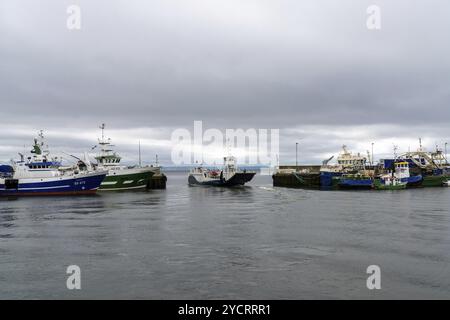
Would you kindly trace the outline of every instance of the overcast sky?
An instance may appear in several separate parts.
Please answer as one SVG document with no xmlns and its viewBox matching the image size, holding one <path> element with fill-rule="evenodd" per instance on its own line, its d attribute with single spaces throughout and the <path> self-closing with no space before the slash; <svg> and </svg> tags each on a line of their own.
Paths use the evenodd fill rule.
<svg viewBox="0 0 450 320">
<path fill-rule="evenodd" d="M 446 0 L 388 0 L 384 1 L 346 0 L 147 0 L 104 0 L 1 0 L 0 5 L 0 160 L 7 161 L 31 143 L 38 130 L 44 129 L 50 144 L 56 151 L 79 152 L 91 148 L 100 133 L 98 126 L 105 121 L 110 136 L 127 162 L 137 161 L 137 142 L 141 139 L 144 158 L 150 163 L 158 153 L 163 164 L 170 164 L 171 134 L 175 128 L 193 129 L 193 120 L 202 120 L 205 128 L 280 128 L 280 163 L 295 162 L 295 142 L 300 140 L 300 162 L 316 163 L 340 151 L 341 145 L 346 144 L 352 151 L 365 153 L 374 141 L 376 158 L 392 154 L 393 143 L 403 151 L 417 148 L 420 136 L 429 150 L 450 140 L 450 2 Z M 368 30 L 366 8 L 373 3 L 381 7 L 381 30 Z M 81 30 L 67 30 L 67 6 L 75 4 L 81 8 Z"/>
</svg>

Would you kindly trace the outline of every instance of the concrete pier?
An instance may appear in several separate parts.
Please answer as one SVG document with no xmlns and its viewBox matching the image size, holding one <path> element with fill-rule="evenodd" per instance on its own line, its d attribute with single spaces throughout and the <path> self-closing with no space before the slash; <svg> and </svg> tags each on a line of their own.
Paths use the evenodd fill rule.
<svg viewBox="0 0 450 320">
<path fill-rule="evenodd" d="M 279 166 L 278 171 L 272 175 L 273 182 L 273 186 L 281 187 L 302 188 L 316 188 L 320 187 L 320 165 L 300 165 L 298 166 L 292 165 Z"/>
</svg>

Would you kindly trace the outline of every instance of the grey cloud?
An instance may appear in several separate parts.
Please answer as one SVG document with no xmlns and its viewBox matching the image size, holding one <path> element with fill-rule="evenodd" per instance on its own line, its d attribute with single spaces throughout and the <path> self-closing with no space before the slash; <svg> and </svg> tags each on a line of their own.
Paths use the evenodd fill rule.
<svg viewBox="0 0 450 320">
<path fill-rule="evenodd" d="M 446 139 L 446 130 L 433 130 L 446 126 L 450 117 L 450 45 L 448 41 L 450 3 L 444 0 L 422 1 L 376 1 L 382 11 L 382 30 L 370 31 L 365 28 L 366 9 L 373 1 L 223 1 L 100 1 L 76 0 L 82 10 L 82 31 L 76 32 L 66 30 L 66 7 L 74 1 L 21 1 L 5 0 L 0 7 L 0 93 L 1 123 L 28 127 L 32 136 L 37 129 L 81 131 L 96 128 L 102 121 L 112 128 L 152 127 L 161 130 L 158 139 L 170 139 L 170 131 L 177 127 L 191 127 L 194 120 L 202 120 L 210 127 L 229 128 L 242 127 L 290 129 L 309 125 L 322 126 L 323 134 L 314 132 L 305 143 L 309 161 L 345 143 L 342 137 L 333 138 L 333 130 L 352 130 L 361 125 L 374 125 L 387 130 L 377 130 L 368 140 L 403 137 L 409 134 L 416 138 L 418 128 L 426 130 L 419 135 L 433 139 Z M 292 160 L 291 147 L 297 137 L 285 133 L 282 137 L 282 154 Z M 0 145 L 7 146 L 21 145 L 13 133 L 3 133 Z M 77 150 L 87 143 L 68 139 L 65 143 Z M 163 158 L 170 159 L 166 148 L 156 148 Z M 134 156 L 124 145 L 124 153 Z"/>
</svg>

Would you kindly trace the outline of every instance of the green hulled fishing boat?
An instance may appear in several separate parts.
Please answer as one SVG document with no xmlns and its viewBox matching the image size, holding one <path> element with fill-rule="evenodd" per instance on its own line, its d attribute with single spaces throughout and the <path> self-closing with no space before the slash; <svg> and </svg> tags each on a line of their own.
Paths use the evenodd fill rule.
<svg viewBox="0 0 450 320">
<path fill-rule="evenodd" d="M 120 165 L 121 158 L 112 148 L 111 139 L 105 139 L 104 132 L 105 126 L 103 123 L 101 127 L 102 131 L 102 137 L 99 141 L 98 145 L 100 148 L 100 153 L 95 158 L 97 161 L 97 166 L 108 171 L 108 173 L 100 186 L 99 191 L 133 190 L 134 189 L 144 189 L 149 185 L 149 181 L 158 169 L 154 167 L 127 166 Z"/>
<path fill-rule="evenodd" d="M 379 190 L 401 190 L 406 189 L 407 185 L 407 182 L 402 182 L 399 178 L 393 177 L 389 178 L 388 177 L 380 179 L 375 179 L 374 184 L 374 189 Z"/>
<path fill-rule="evenodd" d="M 422 187 L 442 187 L 450 178 L 450 165 L 447 159 L 447 152 L 440 149 L 436 146 L 436 150 L 432 152 L 428 152 L 423 149 L 421 139 L 419 139 L 420 146 L 418 150 L 413 152 L 407 152 L 399 157 L 409 162 L 417 172 L 419 174 L 423 176 Z"/>
<path fill-rule="evenodd" d="M 444 186 L 447 181 L 450 180 L 450 176 L 441 174 L 443 175 L 432 175 L 424 176 L 422 185 L 425 187 L 440 187 Z"/>
</svg>

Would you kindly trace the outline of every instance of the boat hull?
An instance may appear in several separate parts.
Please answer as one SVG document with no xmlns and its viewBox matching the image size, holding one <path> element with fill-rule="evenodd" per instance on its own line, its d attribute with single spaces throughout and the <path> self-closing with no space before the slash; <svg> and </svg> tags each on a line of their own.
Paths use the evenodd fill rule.
<svg viewBox="0 0 450 320">
<path fill-rule="evenodd" d="M 32 178 L 14 179 L 12 178 L 0 180 L 0 196 L 45 196 L 68 195 L 78 195 L 95 194 L 106 175 L 106 171 L 102 173 L 96 173 L 84 174 L 75 176 L 47 178 Z"/>
<path fill-rule="evenodd" d="M 331 172 L 323 171 L 321 172 L 320 173 L 320 187 L 323 188 L 336 188 L 341 178 L 342 174 L 341 172 Z"/>
<path fill-rule="evenodd" d="M 420 175 L 416 175 L 418 176 L 411 176 L 407 178 L 403 178 L 399 180 L 401 180 L 401 182 L 406 182 L 406 187 L 408 188 L 421 187 L 423 183 L 424 178 Z"/>
<path fill-rule="evenodd" d="M 387 185 L 378 180 L 377 179 L 374 183 L 374 189 L 377 190 L 402 190 L 407 188 L 407 182 L 402 182 L 398 184 L 393 184 Z"/>
<path fill-rule="evenodd" d="M 402 190 L 407 188 L 406 184 L 400 184 L 402 185 L 388 186 L 385 185 L 375 186 L 376 191 L 377 190 Z"/>
<path fill-rule="evenodd" d="M 113 191 L 128 190 L 143 189 L 148 187 L 150 179 L 151 179 L 155 172 L 149 169 L 123 169 L 125 170 L 110 171 L 100 186 L 99 191 Z"/>
<path fill-rule="evenodd" d="M 338 187 L 341 189 L 372 189 L 373 187 L 373 180 L 371 179 L 351 179 L 341 178 L 339 182 L 338 183 Z"/>
<path fill-rule="evenodd" d="M 450 178 L 449 176 L 441 175 L 436 175 L 438 176 L 432 175 L 428 176 L 424 176 L 422 185 L 425 187 L 442 187 Z"/>
<path fill-rule="evenodd" d="M 230 179 L 226 180 L 216 179 L 204 181 L 200 181 L 196 179 L 194 175 L 189 175 L 188 179 L 188 183 L 191 185 L 217 186 L 228 187 L 244 185 L 246 183 L 252 180 L 256 173 L 254 172 L 237 172 L 237 173 L 233 175 Z"/>
</svg>

